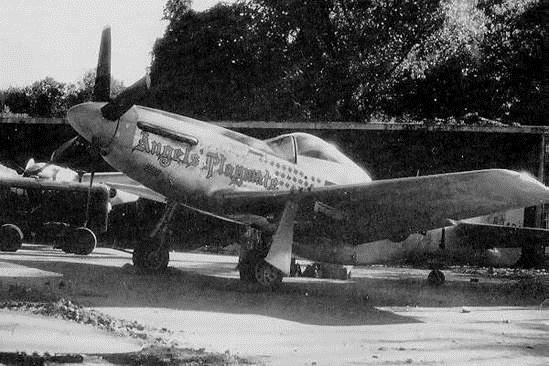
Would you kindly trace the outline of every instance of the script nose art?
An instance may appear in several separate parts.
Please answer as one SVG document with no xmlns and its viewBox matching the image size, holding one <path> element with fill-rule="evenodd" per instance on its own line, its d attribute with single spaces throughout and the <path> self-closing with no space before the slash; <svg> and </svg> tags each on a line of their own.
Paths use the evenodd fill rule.
<svg viewBox="0 0 549 366">
<path fill-rule="evenodd" d="M 116 124 L 118 123 L 104 119 L 101 113 L 101 107 L 106 103 L 95 103 L 91 102 L 77 105 L 69 109 L 67 113 L 67 118 L 70 125 L 83 137 L 88 141 L 91 142 L 99 143 L 100 146 L 104 146 L 108 145 L 116 130 Z"/>
</svg>

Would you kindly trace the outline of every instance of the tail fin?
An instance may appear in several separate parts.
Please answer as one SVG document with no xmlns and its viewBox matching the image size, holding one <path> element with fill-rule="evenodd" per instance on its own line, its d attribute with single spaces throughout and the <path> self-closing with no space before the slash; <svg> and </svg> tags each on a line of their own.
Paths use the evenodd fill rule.
<svg viewBox="0 0 549 366">
<path fill-rule="evenodd" d="M 96 102 L 106 102 L 110 101 L 110 90 L 111 68 L 111 32 L 110 25 L 104 28 L 102 34 L 97 67 L 96 76 L 92 100 Z"/>
</svg>

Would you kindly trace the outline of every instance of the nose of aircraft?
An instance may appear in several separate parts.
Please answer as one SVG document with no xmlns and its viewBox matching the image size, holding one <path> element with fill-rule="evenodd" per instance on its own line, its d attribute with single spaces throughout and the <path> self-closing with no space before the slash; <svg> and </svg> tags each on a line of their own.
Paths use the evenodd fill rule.
<svg viewBox="0 0 549 366">
<path fill-rule="evenodd" d="M 107 103 L 88 102 L 90 103 L 84 103 L 71 107 L 67 113 L 67 118 L 70 125 L 84 138 L 91 143 L 95 143 L 102 147 L 107 147 L 109 144 L 116 130 L 117 122 L 104 119 L 101 112 L 101 107 Z"/>
</svg>

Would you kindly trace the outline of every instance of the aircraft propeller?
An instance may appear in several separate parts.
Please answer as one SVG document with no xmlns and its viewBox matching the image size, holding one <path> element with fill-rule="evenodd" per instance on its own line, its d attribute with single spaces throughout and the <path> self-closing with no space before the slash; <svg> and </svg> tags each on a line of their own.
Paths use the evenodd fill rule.
<svg viewBox="0 0 549 366">
<path fill-rule="evenodd" d="M 113 121 L 117 120 L 133 106 L 137 100 L 144 98 L 146 96 L 151 84 L 150 74 L 148 71 L 147 74 L 133 84 L 122 91 L 119 95 L 114 98 L 107 104 L 101 108 L 101 112 L 104 118 Z"/>
<path fill-rule="evenodd" d="M 110 98 L 111 64 L 111 30 L 108 25 L 102 32 L 101 39 L 93 96 L 92 100 L 95 102 L 109 102 L 101 108 L 102 115 L 105 119 L 113 121 L 117 120 L 139 100 L 144 97 L 151 84 L 150 73 L 148 69 L 146 75 L 130 86 L 126 88 L 118 95 L 114 98 Z"/>
</svg>

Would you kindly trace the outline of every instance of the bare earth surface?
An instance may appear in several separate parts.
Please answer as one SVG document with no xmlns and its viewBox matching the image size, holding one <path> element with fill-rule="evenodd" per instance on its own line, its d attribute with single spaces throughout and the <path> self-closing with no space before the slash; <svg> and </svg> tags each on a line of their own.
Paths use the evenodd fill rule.
<svg viewBox="0 0 549 366">
<path fill-rule="evenodd" d="M 89 325 L 11 310 L 0 310 L 0 351 L 76 352 L 91 353 L 131 352 L 143 345 L 152 344 L 197 349 L 239 356 L 251 362 L 278 365 L 396 365 L 405 364 L 428 365 L 549 365 L 549 297 L 547 276 L 519 281 L 446 271 L 447 283 L 434 289 L 426 284 L 427 270 L 374 266 L 354 268 L 350 281 L 297 278 L 287 279 L 278 292 L 259 291 L 255 286 L 240 283 L 236 269 L 237 257 L 189 253 L 171 253 L 170 269 L 164 275 L 137 274 L 131 263 L 131 254 L 110 249 L 99 248 L 89 256 L 74 256 L 46 246 L 26 245 L 16 253 L 0 253 L 0 295 L 7 299 L 12 291 L 38 291 L 54 298 L 65 298 L 112 318 L 135 322 L 148 336 L 141 339 L 133 333 L 123 336 Z M 47 334 L 53 335 L 62 341 L 49 341 Z"/>
</svg>

